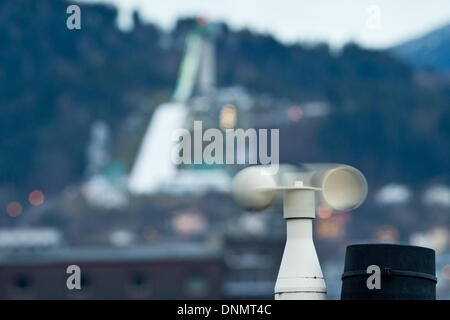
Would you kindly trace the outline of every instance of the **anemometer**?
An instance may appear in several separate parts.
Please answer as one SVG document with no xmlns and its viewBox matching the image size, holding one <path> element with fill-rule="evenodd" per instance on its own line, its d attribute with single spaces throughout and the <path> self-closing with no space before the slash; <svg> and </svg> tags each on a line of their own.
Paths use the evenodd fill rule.
<svg viewBox="0 0 450 320">
<path fill-rule="evenodd" d="M 249 210 L 260 211 L 271 205 L 275 198 L 277 190 L 283 193 L 283 213 L 287 228 L 287 239 L 275 287 L 275 300 L 293 300 L 302 299 L 317 300 L 326 299 L 326 286 L 313 241 L 313 233 L 312 222 L 316 214 L 316 194 L 333 209 L 347 211 L 357 208 L 364 202 L 367 194 L 367 183 L 363 174 L 355 168 L 347 165 L 327 164 L 314 164 L 310 165 L 304 165 L 300 168 L 289 166 L 281 166 L 275 175 L 273 168 L 261 166 L 251 166 L 240 171 L 235 177 L 232 184 L 232 196 L 240 206 Z"/>
</svg>

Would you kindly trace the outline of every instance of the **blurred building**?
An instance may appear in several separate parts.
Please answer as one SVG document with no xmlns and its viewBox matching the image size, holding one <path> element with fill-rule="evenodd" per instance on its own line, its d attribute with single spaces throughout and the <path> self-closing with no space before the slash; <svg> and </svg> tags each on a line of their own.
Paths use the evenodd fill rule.
<svg viewBox="0 0 450 320">
<path fill-rule="evenodd" d="M 4 251 L 0 252 L 0 299 L 216 299 L 221 298 L 221 281 L 223 270 L 223 263 L 219 252 L 216 248 L 198 243 L 173 243 L 154 246 L 118 248 L 57 248 L 49 250 L 24 250 L 13 252 Z M 81 289 L 69 290 L 66 285 L 67 278 L 71 275 L 66 272 L 68 265 L 78 265 L 81 270 Z"/>
<path fill-rule="evenodd" d="M 271 299 L 284 244 L 282 239 L 269 240 L 265 237 L 238 237 L 229 235 L 220 246 L 197 242 L 183 242 L 163 243 L 149 246 L 73 248 L 62 247 L 44 250 L 32 250 L 24 248 L 12 251 L 4 250 L 0 251 L 0 299 L 229 299 L 246 298 Z M 71 275 L 65 272 L 70 265 L 78 265 L 81 270 L 81 289 L 69 290 L 66 285 L 67 278 Z"/>
<path fill-rule="evenodd" d="M 285 243 L 285 239 L 279 237 L 255 236 L 242 235 L 240 236 L 230 236 L 226 238 L 224 250 L 224 276 L 222 294 L 224 298 L 231 299 L 273 299 L 274 288 Z"/>
</svg>

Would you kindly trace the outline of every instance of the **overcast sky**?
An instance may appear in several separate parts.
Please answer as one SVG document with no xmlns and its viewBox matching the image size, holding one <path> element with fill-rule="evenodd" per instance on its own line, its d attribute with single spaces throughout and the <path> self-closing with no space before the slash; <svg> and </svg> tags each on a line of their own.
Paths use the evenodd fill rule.
<svg viewBox="0 0 450 320">
<path fill-rule="evenodd" d="M 377 0 L 373 1 L 361 0 L 204 0 L 81 0 L 86 1 L 115 3 L 121 10 L 120 23 L 125 29 L 130 22 L 130 14 L 134 9 L 138 9 L 143 19 L 156 23 L 165 28 L 171 28 L 178 17 L 193 15 L 200 15 L 213 20 L 221 20 L 226 22 L 233 28 L 248 27 L 255 31 L 271 33 L 281 40 L 286 42 L 303 41 L 326 41 L 336 48 L 349 41 L 354 41 L 366 47 L 381 48 L 393 45 L 420 35 L 450 22 L 450 0 Z"/>
</svg>

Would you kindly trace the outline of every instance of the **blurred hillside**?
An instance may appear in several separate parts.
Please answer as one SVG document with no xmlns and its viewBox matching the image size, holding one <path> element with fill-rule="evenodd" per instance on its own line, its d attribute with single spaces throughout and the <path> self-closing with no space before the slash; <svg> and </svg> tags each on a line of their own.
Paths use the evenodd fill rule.
<svg viewBox="0 0 450 320">
<path fill-rule="evenodd" d="M 450 70 L 450 24 L 443 26 L 443 27 L 426 34 L 418 38 L 399 45 L 392 48 L 393 53 L 394 53 L 405 59 L 415 66 L 425 68 L 431 68 L 448 71 Z"/>
<path fill-rule="evenodd" d="M 115 22 L 117 13 L 115 9 L 98 5 L 82 5 L 82 30 L 72 32 L 66 28 L 66 2 L 49 0 L 5 0 L 0 2 L 0 160 L 0 183 L 5 199 L 10 192 L 23 196 L 37 187 L 49 194 L 56 194 L 64 187 L 82 180 L 86 169 L 86 149 L 92 124 L 99 119 L 106 122 L 112 134 L 112 157 L 122 159 L 128 169 L 144 127 L 158 103 L 167 99 L 172 92 L 184 47 L 184 39 L 188 31 L 197 25 L 196 19 L 181 19 L 170 33 L 163 32 L 155 25 L 142 23 L 137 14 L 134 18 L 135 28 L 125 33 L 117 29 Z M 418 186 L 433 181 L 450 183 L 450 147 L 450 81 L 444 76 L 434 72 L 418 73 L 409 65 L 387 52 L 363 49 L 350 43 L 337 53 L 330 50 L 326 44 L 310 45 L 306 44 L 284 45 L 269 35 L 255 34 L 248 30 L 232 31 L 223 23 L 217 41 L 219 86 L 240 85 L 253 92 L 298 102 L 316 100 L 328 100 L 333 111 L 324 123 L 302 143 L 303 150 L 296 149 L 296 142 L 302 138 L 299 126 L 291 125 L 282 136 L 281 162 L 295 163 L 301 161 L 335 161 L 357 165 L 369 178 L 371 186 L 396 180 Z"/>
</svg>

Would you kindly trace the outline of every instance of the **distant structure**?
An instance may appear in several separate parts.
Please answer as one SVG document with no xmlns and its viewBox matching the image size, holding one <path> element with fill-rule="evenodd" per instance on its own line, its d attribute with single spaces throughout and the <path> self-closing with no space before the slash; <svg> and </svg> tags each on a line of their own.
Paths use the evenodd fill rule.
<svg viewBox="0 0 450 320">
<path fill-rule="evenodd" d="M 62 243 L 62 235 L 59 230 L 52 228 L 16 228 L 8 229 L 2 228 L 0 231 L 0 249 L 2 252 L 19 251 L 23 251 L 32 250 L 58 248 Z"/>
<path fill-rule="evenodd" d="M 70 248 L 64 247 L 41 251 L 20 251 L 13 254 L 0 250 L 0 299 L 62 299 L 66 300 L 81 299 L 217 299 L 222 298 L 221 287 L 221 278 L 223 271 L 223 263 L 219 256 L 220 252 L 213 246 L 204 244 L 188 243 L 174 243 L 155 246 L 137 247 L 127 247 L 122 249 L 102 247 L 90 248 Z M 70 264 L 77 264 L 81 269 L 81 290 L 68 290 L 65 285 L 67 277 L 66 270 Z"/>
<path fill-rule="evenodd" d="M 212 33 L 207 25 L 206 27 L 200 27 L 188 35 L 186 50 L 180 68 L 176 87 L 171 101 L 158 106 L 151 119 L 146 131 L 130 174 L 129 181 L 129 191 L 133 194 L 150 194 L 158 192 L 181 193 L 196 193 L 209 190 L 214 190 L 222 192 L 228 192 L 230 179 L 223 169 L 180 169 L 172 161 L 171 154 L 174 143 L 171 138 L 173 133 L 176 129 L 190 127 L 187 122 L 188 117 L 192 110 L 189 106 L 189 100 L 194 96 L 201 96 L 208 95 L 214 92 L 216 88 L 216 78 L 215 55 Z"/>
<path fill-rule="evenodd" d="M 87 176 L 90 177 L 100 173 L 106 166 L 110 159 L 109 149 L 111 142 L 111 133 L 109 128 L 107 124 L 103 121 L 97 121 L 92 124 L 91 129 L 91 135 L 89 143 L 86 150 L 87 156 Z"/>
<path fill-rule="evenodd" d="M 129 188 L 130 192 L 137 194 L 153 193 L 161 188 L 162 185 L 174 179 L 178 170 L 171 160 L 170 155 L 173 144 L 171 141 L 171 135 L 173 131 L 184 126 L 188 110 L 183 103 L 173 102 L 160 105 L 154 113 L 148 126 L 133 166 L 129 180 Z"/>
<path fill-rule="evenodd" d="M 173 96 L 173 100 L 182 103 L 186 103 L 188 99 L 197 94 L 205 95 L 210 93 L 215 89 L 216 85 L 215 51 L 212 37 L 207 34 L 203 34 L 194 31 L 187 38 L 186 52 L 183 58 L 180 68 L 175 91 Z"/>
</svg>

